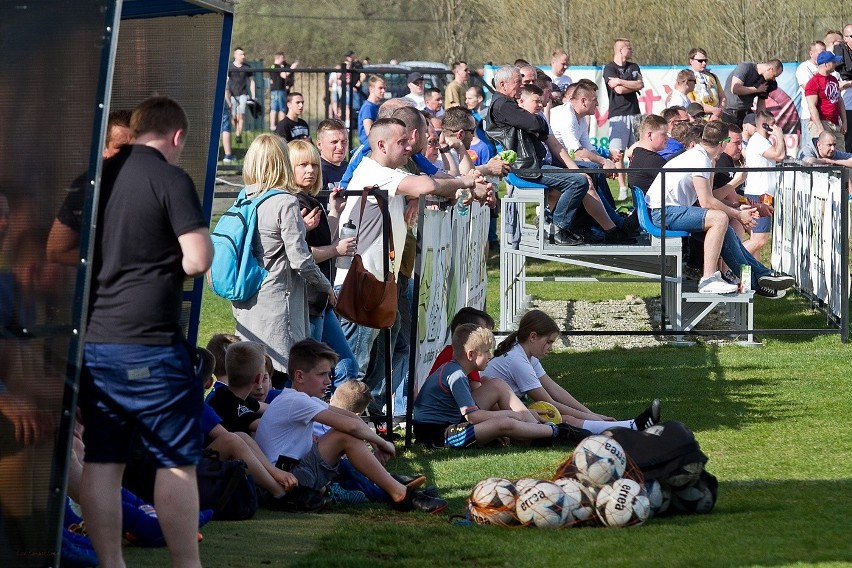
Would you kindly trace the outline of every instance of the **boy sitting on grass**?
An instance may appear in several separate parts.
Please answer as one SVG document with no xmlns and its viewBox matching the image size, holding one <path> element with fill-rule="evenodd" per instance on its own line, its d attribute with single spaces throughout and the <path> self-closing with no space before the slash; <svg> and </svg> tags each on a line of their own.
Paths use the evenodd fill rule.
<svg viewBox="0 0 852 568">
<path fill-rule="evenodd" d="M 262 382 L 265 371 L 265 347 L 257 342 L 241 341 L 228 346 L 226 353 L 226 368 L 228 379 L 227 388 L 216 389 L 207 401 L 222 420 L 222 424 L 227 431 L 251 434 L 256 430 L 261 416 L 268 405 L 251 397 L 252 392 Z"/>
<path fill-rule="evenodd" d="M 467 448 L 475 444 L 484 445 L 494 440 L 505 438 L 521 440 L 541 440 L 568 439 L 570 433 L 564 426 L 551 423 L 538 423 L 528 410 L 511 410 L 506 388 L 501 390 L 495 381 L 484 382 L 476 391 L 475 401 L 468 382 L 468 374 L 475 370 L 483 371 L 491 357 L 495 342 L 492 333 L 483 327 L 468 323 L 458 326 L 452 336 L 453 360 L 443 365 L 430 375 L 420 390 L 414 404 L 414 434 L 419 443 L 435 447 Z"/>
<path fill-rule="evenodd" d="M 395 445 L 381 437 L 352 412 L 330 406 L 319 398 L 331 384 L 330 374 L 338 359 L 336 352 L 326 345 L 312 339 L 305 339 L 293 345 L 289 354 L 288 371 L 294 388 L 287 388 L 270 404 L 257 429 L 256 441 L 270 462 L 293 473 L 301 486 L 321 490 L 337 478 L 339 460 L 346 455 L 354 468 L 389 494 L 391 508 L 402 511 L 420 510 L 434 514 L 446 508 L 447 502 L 415 490 L 394 479 L 383 466 L 395 453 Z M 317 439 L 312 438 L 314 420 L 333 428 Z M 372 452 L 365 442 L 373 446 Z"/>
<path fill-rule="evenodd" d="M 276 468 L 269 462 L 252 437 L 244 432 L 230 432 L 222 426 L 222 420 L 209 405 L 205 405 L 201 420 L 205 448 L 216 451 L 220 460 L 241 460 L 246 463 L 248 472 L 252 475 L 259 490 L 260 503 L 266 508 L 292 512 L 313 512 L 325 507 L 326 501 L 318 492 L 299 487 L 297 479 L 291 474 Z M 214 379 L 213 375 L 214 357 L 207 349 L 199 349 L 203 360 L 204 390 L 211 388 Z"/>
<path fill-rule="evenodd" d="M 228 379 L 225 361 L 227 348 L 232 344 L 241 341 L 240 338 L 232 334 L 221 333 L 213 335 L 207 343 L 206 350 L 212 354 L 214 358 L 214 365 L 213 374 L 216 379 L 212 386 L 213 390 L 207 389 L 204 391 L 207 393 L 206 398 L 210 398 L 216 389 L 227 387 L 228 383 Z"/>
</svg>

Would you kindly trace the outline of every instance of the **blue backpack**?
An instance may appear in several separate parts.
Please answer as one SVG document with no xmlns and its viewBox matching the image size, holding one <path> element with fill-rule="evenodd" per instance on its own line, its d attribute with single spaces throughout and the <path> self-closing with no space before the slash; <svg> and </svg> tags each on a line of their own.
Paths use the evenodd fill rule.
<svg viewBox="0 0 852 568">
<path fill-rule="evenodd" d="M 211 236 L 214 250 L 213 260 L 208 275 L 208 281 L 216 294 L 226 299 L 239 302 L 248 300 L 257 294 L 268 273 L 268 268 L 260 264 L 252 252 L 253 237 L 257 229 L 257 208 L 268 198 L 285 192 L 271 188 L 255 199 L 246 198 L 247 189 L 243 188 L 232 206 L 221 216 Z"/>
</svg>

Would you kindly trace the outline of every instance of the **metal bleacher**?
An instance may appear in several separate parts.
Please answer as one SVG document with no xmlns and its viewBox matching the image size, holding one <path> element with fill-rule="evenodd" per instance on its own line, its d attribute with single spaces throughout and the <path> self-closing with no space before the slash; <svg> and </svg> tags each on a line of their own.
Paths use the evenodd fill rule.
<svg viewBox="0 0 852 568">
<path fill-rule="evenodd" d="M 509 184 L 507 196 L 502 199 L 501 213 L 504 225 L 513 218 L 519 227 L 514 238 L 505 232 L 501 237 L 500 270 L 500 329 L 507 331 L 515 329 L 518 321 L 531 302 L 526 290 L 527 282 L 659 282 L 661 286 L 661 308 L 667 332 L 674 336 L 676 344 L 686 344 L 683 332 L 691 330 L 719 305 L 727 307 L 727 316 L 736 329 L 753 330 L 753 292 L 730 295 L 704 294 L 697 293 L 697 282 L 690 280 L 684 281 L 682 244 L 681 237 L 672 238 L 669 233 L 664 241 L 658 237 L 643 233 L 636 245 L 591 244 L 575 246 L 551 245 L 547 231 L 538 229 L 545 226 L 545 191 L 524 182 L 521 189 Z M 527 259 L 551 261 L 622 275 L 617 277 L 588 276 L 580 277 L 565 276 L 549 277 L 527 276 Z M 757 345 L 750 332 L 744 345 Z"/>
</svg>

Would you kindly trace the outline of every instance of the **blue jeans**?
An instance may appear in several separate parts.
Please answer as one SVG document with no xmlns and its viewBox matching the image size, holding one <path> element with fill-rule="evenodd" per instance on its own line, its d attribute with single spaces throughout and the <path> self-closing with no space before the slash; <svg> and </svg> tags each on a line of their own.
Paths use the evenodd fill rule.
<svg viewBox="0 0 852 568">
<path fill-rule="evenodd" d="M 607 183 L 606 175 L 599 172 L 587 171 L 586 173 L 591 177 L 594 183 L 596 191 L 602 202 L 608 217 L 619 229 L 624 224 L 624 218 L 616 212 L 614 199 Z M 591 170 L 600 169 L 600 166 L 592 162 L 578 161 L 576 164 L 582 168 L 587 168 Z"/>
<path fill-rule="evenodd" d="M 366 375 L 369 363 L 372 346 L 379 334 L 380 330 L 356 324 L 344 318 L 340 318 L 339 321 L 341 329 L 353 355 L 358 368 L 357 379 L 362 381 Z M 339 293 L 341 286 L 334 286 L 336 293 Z"/>
<path fill-rule="evenodd" d="M 399 273 L 398 278 L 398 308 L 396 320 L 391 330 L 390 342 L 392 353 L 392 382 L 393 392 L 396 392 L 402 377 L 394 371 L 399 359 L 407 358 L 408 348 L 408 336 L 411 324 L 410 303 L 408 294 L 410 279 Z M 369 386 L 374 400 L 370 408 L 378 414 L 385 403 L 385 350 L 383 342 L 374 342 L 369 366 L 364 381 Z M 402 340 L 405 346 L 400 345 L 400 336 L 404 336 Z M 397 356 L 397 346 L 399 347 L 401 353 Z M 405 357 L 401 354 L 404 348 Z"/>
<path fill-rule="evenodd" d="M 393 386 L 395 394 L 395 415 L 404 417 L 406 409 L 407 389 L 409 371 L 410 339 L 412 321 L 411 314 L 411 304 L 413 293 L 413 279 L 409 279 L 404 294 L 399 296 L 399 310 L 401 315 L 400 332 L 395 343 L 392 367 L 393 367 Z"/>
<path fill-rule="evenodd" d="M 287 91 L 282 90 L 280 91 L 270 91 L 271 105 L 270 111 L 274 111 L 287 112 L 287 106 L 286 101 L 287 95 Z"/>
<path fill-rule="evenodd" d="M 340 321 L 332 307 L 328 306 L 321 316 L 310 316 L 310 334 L 312 338 L 325 343 L 333 349 L 340 357 L 334 371 L 333 386 L 334 390 L 344 381 L 358 378 L 358 365 L 341 327 Z"/>
<path fill-rule="evenodd" d="M 582 207 L 582 201 L 588 189 L 588 182 L 583 174 L 575 173 L 543 173 L 538 181 L 552 190 L 559 191 L 561 195 L 553 212 L 553 224 L 562 229 L 570 229 L 571 224 L 578 209 Z M 553 166 L 541 165 L 540 170 L 553 170 L 560 169 Z"/>
<path fill-rule="evenodd" d="M 772 272 L 750 254 L 732 228 L 728 225 L 724 238 L 720 255 L 733 273 L 739 277 L 741 273 L 741 266 L 747 263 L 752 269 L 752 290 L 757 288 L 759 278 Z M 707 210 L 700 207 L 674 206 L 666 206 L 666 228 L 674 230 L 696 233 L 704 232 L 704 221 Z M 659 226 L 661 215 L 661 209 L 652 209 L 651 214 L 652 221 Z"/>
</svg>

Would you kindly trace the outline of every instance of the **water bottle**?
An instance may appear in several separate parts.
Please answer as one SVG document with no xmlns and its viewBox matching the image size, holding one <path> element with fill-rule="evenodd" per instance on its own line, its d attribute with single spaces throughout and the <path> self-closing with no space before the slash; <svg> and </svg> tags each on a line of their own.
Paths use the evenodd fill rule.
<svg viewBox="0 0 852 568">
<path fill-rule="evenodd" d="M 340 240 L 356 236 L 357 232 L 356 227 L 350 218 L 344 225 L 342 225 L 339 231 L 339 236 Z M 336 263 L 338 269 L 347 269 L 351 266 L 352 256 L 338 256 Z"/>
<path fill-rule="evenodd" d="M 457 193 L 457 202 L 455 207 L 459 217 L 464 217 L 468 215 L 469 211 L 469 205 L 462 202 L 470 197 L 470 189 L 462 188 Z"/>
</svg>

